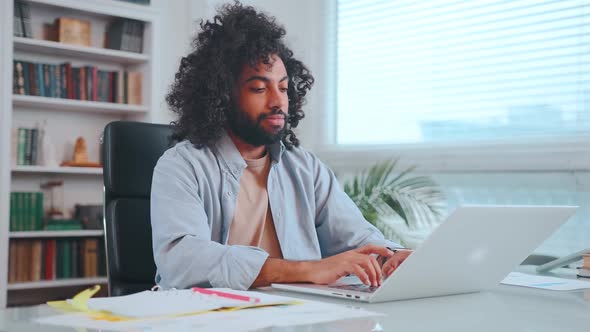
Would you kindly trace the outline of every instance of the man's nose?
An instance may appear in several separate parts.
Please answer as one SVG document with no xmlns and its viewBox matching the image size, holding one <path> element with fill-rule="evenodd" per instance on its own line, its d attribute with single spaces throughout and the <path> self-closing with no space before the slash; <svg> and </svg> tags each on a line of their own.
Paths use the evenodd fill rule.
<svg viewBox="0 0 590 332">
<path fill-rule="evenodd" d="M 272 88 L 270 92 L 268 103 L 269 108 L 274 110 L 275 109 L 280 109 L 284 110 L 288 107 L 287 102 L 288 104 L 288 98 L 286 93 L 281 92 L 279 88 L 278 87 L 276 88 Z"/>
</svg>

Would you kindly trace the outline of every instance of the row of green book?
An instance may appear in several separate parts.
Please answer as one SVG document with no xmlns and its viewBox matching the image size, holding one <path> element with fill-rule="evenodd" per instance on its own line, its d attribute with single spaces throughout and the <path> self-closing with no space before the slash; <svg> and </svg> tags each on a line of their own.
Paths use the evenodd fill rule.
<svg viewBox="0 0 590 332">
<path fill-rule="evenodd" d="M 75 219 L 49 219 L 45 221 L 44 230 L 52 230 L 56 231 L 71 230 L 79 230 L 83 229 L 82 221 Z"/>
<path fill-rule="evenodd" d="M 40 130 L 36 128 L 13 128 L 12 139 L 13 162 L 17 165 L 39 165 L 39 161 Z"/>
<path fill-rule="evenodd" d="M 77 219 L 45 219 L 43 200 L 43 192 L 12 192 L 10 196 L 10 231 L 28 231 L 55 230 L 59 231 L 64 230 L 80 230 L 84 228 L 81 220 Z"/>
<path fill-rule="evenodd" d="M 97 238 L 77 239 L 11 239 L 9 247 L 9 271 L 8 282 L 11 283 L 72 278 L 80 278 L 106 276 L 106 262 L 104 250 L 104 242 Z"/>
<path fill-rule="evenodd" d="M 44 210 L 43 205 L 43 192 L 11 192 L 10 197 L 10 231 L 26 231 L 43 230 L 43 225 Z"/>
</svg>

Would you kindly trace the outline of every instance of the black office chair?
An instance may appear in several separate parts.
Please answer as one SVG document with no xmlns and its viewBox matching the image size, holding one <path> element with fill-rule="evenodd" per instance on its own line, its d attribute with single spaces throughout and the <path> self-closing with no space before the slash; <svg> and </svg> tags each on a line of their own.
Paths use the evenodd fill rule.
<svg viewBox="0 0 590 332">
<path fill-rule="evenodd" d="M 110 296 L 130 294 L 148 289 L 153 286 L 156 269 L 153 258 L 150 213 L 150 195 L 153 170 L 158 159 L 171 144 L 170 138 L 172 126 L 137 122 L 117 121 L 108 124 L 104 129 L 103 152 L 105 224 L 107 266 Z"/>
</svg>

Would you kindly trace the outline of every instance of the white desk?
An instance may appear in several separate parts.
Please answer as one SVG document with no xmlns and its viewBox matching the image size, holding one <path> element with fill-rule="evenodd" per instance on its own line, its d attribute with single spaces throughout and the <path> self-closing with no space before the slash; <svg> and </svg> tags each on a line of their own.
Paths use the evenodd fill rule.
<svg viewBox="0 0 590 332">
<path fill-rule="evenodd" d="M 480 332 L 523 331 L 590 331 L 590 290 L 569 292 L 560 292 L 501 285 L 496 290 L 479 293 L 373 304 L 366 304 L 322 297 L 270 290 L 270 293 L 345 304 L 387 314 L 385 316 L 365 319 L 349 320 L 306 326 L 301 326 L 283 329 L 265 329 L 264 331 L 396 331 L 404 332 L 415 331 L 476 331 Z M 13 308 L 0 311 L 0 331 L 20 332 L 59 331 L 80 331 L 80 329 L 46 326 L 41 326 L 31 322 L 32 318 L 56 314 L 54 310 L 44 305 L 31 307 Z"/>
</svg>

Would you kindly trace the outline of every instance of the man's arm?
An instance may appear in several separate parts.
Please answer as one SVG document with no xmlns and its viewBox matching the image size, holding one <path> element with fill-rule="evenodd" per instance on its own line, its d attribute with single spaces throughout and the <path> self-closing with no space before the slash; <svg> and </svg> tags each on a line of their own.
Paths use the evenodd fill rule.
<svg viewBox="0 0 590 332">
<path fill-rule="evenodd" d="M 262 268 L 252 287 L 256 287 L 267 286 L 272 283 L 284 283 L 307 282 L 318 284 L 328 284 L 334 282 L 340 278 L 349 274 L 355 274 L 364 284 L 375 286 L 379 286 L 381 282 L 381 278 L 382 274 L 380 265 L 373 254 L 389 257 L 393 254 L 390 250 L 384 247 L 373 245 L 368 245 L 361 248 L 349 251 L 317 261 L 289 261 L 281 259 L 268 258 Z"/>
</svg>

